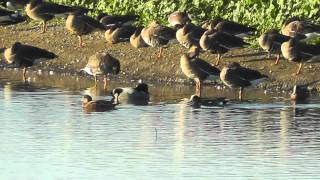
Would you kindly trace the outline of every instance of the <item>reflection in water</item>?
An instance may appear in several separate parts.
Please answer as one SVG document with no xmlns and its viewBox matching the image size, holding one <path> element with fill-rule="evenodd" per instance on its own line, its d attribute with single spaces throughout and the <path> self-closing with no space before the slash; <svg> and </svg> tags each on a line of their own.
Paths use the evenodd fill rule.
<svg viewBox="0 0 320 180">
<path fill-rule="evenodd" d="M 83 94 L 93 95 L 97 99 L 110 99 L 108 92 L 100 91 L 100 87 L 91 89 L 92 84 L 81 81 L 79 85 L 73 84 L 71 88 L 62 86 L 60 80 L 48 79 L 49 84 L 33 83 L 21 83 L 20 78 L 16 81 L 0 75 L 0 142 L 0 160 L 0 179 L 52 179 L 56 178 L 79 179 L 151 179 L 232 179 L 236 178 L 251 179 L 318 179 L 320 166 L 320 142 L 319 138 L 320 120 L 320 98 L 312 98 L 308 104 L 293 104 L 263 97 L 264 101 L 254 100 L 243 102 L 235 101 L 224 107 L 203 107 L 196 110 L 180 100 L 185 97 L 189 97 L 193 92 L 193 88 L 181 86 L 179 87 L 151 85 L 152 105 L 145 106 L 119 105 L 115 111 L 105 112 L 83 113 L 81 105 L 81 98 Z M 208 93 L 213 96 L 230 96 L 214 90 L 207 87 Z M 126 84 L 112 84 L 113 87 L 120 86 L 131 86 Z M 64 88 L 50 88 L 60 86 Z"/>
</svg>

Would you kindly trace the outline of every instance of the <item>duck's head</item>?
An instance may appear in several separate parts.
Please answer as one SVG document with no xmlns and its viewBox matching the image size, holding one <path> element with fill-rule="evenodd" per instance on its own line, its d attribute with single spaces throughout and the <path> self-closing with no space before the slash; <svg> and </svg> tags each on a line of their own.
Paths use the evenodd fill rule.
<svg viewBox="0 0 320 180">
<path fill-rule="evenodd" d="M 82 105 L 84 106 L 88 103 L 92 101 L 92 97 L 89 95 L 84 95 L 82 99 Z"/>
<path fill-rule="evenodd" d="M 147 93 L 148 93 L 148 85 L 144 83 L 139 83 L 135 88 L 135 90 L 140 91 Z"/>
<path fill-rule="evenodd" d="M 198 46 L 192 45 L 194 46 L 191 46 L 188 52 L 188 55 L 190 58 L 194 58 L 198 56 L 200 52 L 200 48 Z"/>
<path fill-rule="evenodd" d="M 290 96 L 290 99 L 294 101 L 302 101 L 307 100 L 305 99 L 309 96 L 309 92 L 307 88 L 303 86 L 296 85 L 293 87 L 293 91 Z"/>
<path fill-rule="evenodd" d="M 291 17 L 284 21 L 283 25 L 284 23 L 284 27 L 285 26 L 294 21 L 300 21 L 301 19 L 301 18 L 294 16 L 295 17 Z"/>
<path fill-rule="evenodd" d="M 201 104 L 201 98 L 200 97 L 196 95 L 192 95 L 189 100 L 189 103 L 192 107 L 196 108 L 200 108 Z"/>
</svg>

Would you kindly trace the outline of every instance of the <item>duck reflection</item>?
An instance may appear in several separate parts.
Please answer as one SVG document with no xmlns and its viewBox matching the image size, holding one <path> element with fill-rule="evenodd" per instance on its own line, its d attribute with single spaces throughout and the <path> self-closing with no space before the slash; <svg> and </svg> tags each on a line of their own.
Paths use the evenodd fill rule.
<svg viewBox="0 0 320 180">
<path fill-rule="evenodd" d="M 111 91 L 106 91 L 104 87 L 99 86 L 95 85 L 96 86 L 90 87 L 84 90 L 84 94 L 87 94 L 91 96 L 107 96 L 111 94 Z"/>
</svg>

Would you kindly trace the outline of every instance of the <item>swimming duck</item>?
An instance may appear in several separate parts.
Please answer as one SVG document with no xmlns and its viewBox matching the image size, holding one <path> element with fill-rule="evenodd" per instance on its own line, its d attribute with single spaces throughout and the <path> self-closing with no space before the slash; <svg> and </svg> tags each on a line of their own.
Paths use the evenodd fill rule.
<svg viewBox="0 0 320 180">
<path fill-rule="evenodd" d="M 25 19 L 23 16 L 22 17 L 18 11 L 15 12 L 11 11 L 10 11 L 0 8 L 0 25 L 3 26 L 15 24 L 25 21 Z"/>
<path fill-rule="evenodd" d="M 82 105 L 83 109 L 87 112 L 105 112 L 103 111 L 113 110 L 117 104 L 116 105 L 113 101 L 99 100 L 93 101 L 91 96 L 87 95 L 84 95 L 82 99 Z"/>
<path fill-rule="evenodd" d="M 141 32 L 142 28 L 137 28 L 134 33 L 134 34 L 131 35 L 130 39 L 130 43 L 133 47 L 138 48 L 146 47 L 148 46 L 143 39 L 141 35 Z"/>
<path fill-rule="evenodd" d="M 84 44 L 83 45 L 82 39 L 82 35 L 86 35 L 96 30 L 106 30 L 106 27 L 98 21 L 91 17 L 85 15 L 83 14 L 87 11 L 85 10 L 80 9 L 75 11 L 74 11 L 68 15 L 66 22 L 66 28 L 71 32 L 77 35 L 79 40 L 79 47 L 82 48 Z"/>
<path fill-rule="evenodd" d="M 280 34 L 277 30 L 273 29 L 271 29 L 262 34 L 259 38 L 259 45 L 265 50 L 269 53 L 269 57 L 271 53 L 272 54 L 277 54 L 277 56 L 275 64 L 277 65 L 279 62 L 281 51 L 281 44 L 284 42 L 288 41 L 290 38 L 291 37 Z"/>
<path fill-rule="evenodd" d="M 295 85 L 293 89 L 293 91 L 290 96 L 290 99 L 294 101 L 301 102 L 301 101 L 305 101 L 310 95 L 309 91 L 306 86 Z"/>
<path fill-rule="evenodd" d="M 282 43 L 281 47 L 281 51 L 285 59 L 287 59 L 290 61 L 294 62 L 299 63 L 299 67 L 297 71 L 294 75 L 296 75 L 300 74 L 303 63 L 319 63 L 320 61 L 320 45 L 315 45 L 307 44 L 300 42 L 295 38 L 293 38 L 286 42 Z"/>
<path fill-rule="evenodd" d="M 202 28 L 192 24 L 186 24 L 176 32 L 176 38 L 181 45 L 187 48 L 189 48 L 192 46 L 198 46 L 199 48 L 199 41 L 202 35 L 206 30 Z"/>
<path fill-rule="evenodd" d="M 43 24 L 42 33 L 45 33 L 47 29 L 47 21 L 48 21 L 54 18 L 54 17 L 63 16 L 71 12 L 76 10 L 76 8 L 62 5 L 47 2 L 43 2 L 42 0 L 31 0 L 26 6 L 25 10 L 27 15 L 32 19 L 38 21 L 42 21 Z"/>
<path fill-rule="evenodd" d="M 306 36 L 306 40 L 307 40 L 316 36 L 319 36 L 320 34 L 320 25 L 314 24 L 310 22 L 303 20 L 297 17 L 292 17 L 285 21 L 285 22 L 281 30 L 282 34 L 285 34 L 283 35 L 294 37 L 298 35 L 302 35 Z"/>
<path fill-rule="evenodd" d="M 195 108 L 199 108 L 203 105 L 204 106 L 219 106 L 224 105 L 229 102 L 228 101 L 225 97 L 211 98 L 202 98 L 196 95 L 192 95 L 190 98 L 188 103 L 193 107 Z"/>
<path fill-rule="evenodd" d="M 191 23 L 191 18 L 189 14 L 186 12 L 176 11 L 172 13 L 168 16 L 168 21 L 170 25 L 176 29 L 179 29 L 185 25 L 189 23 Z"/>
<path fill-rule="evenodd" d="M 200 46 L 203 50 L 208 51 L 214 54 L 217 54 L 215 65 L 219 65 L 220 60 L 222 55 L 223 54 L 227 53 L 229 50 L 237 48 L 242 48 L 248 45 L 242 38 L 226 33 L 222 31 L 217 31 L 214 29 L 208 29 L 201 37 L 200 42 Z"/>
<path fill-rule="evenodd" d="M 242 38 L 245 37 L 253 35 L 254 32 L 256 32 L 256 28 L 241 24 L 232 21 L 226 20 L 220 17 L 216 17 L 211 21 L 209 21 L 203 24 L 203 27 L 207 29 L 214 29 L 218 31 L 222 31 L 229 34 L 237 36 Z"/>
<path fill-rule="evenodd" d="M 117 103 L 126 103 L 138 105 L 148 105 L 149 99 L 148 85 L 144 83 L 140 83 L 134 88 L 129 87 L 123 88 L 115 88 L 112 92 L 112 93 L 114 97 L 114 101 Z"/>
<path fill-rule="evenodd" d="M 268 79 L 268 76 L 261 73 L 255 70 L 239 66 L 241 65 L 239 64 L 234 62 L 225 67 L 221 70 L 220 77 L 224 84 L 232 88 L 240 88 L 239 93 L 239 100 L 242 100 L 243 94 L 243 89 L 246 87 L 253 86 L 251 85 L 256 85 Z"/>
<path fill-rule="evenodd" d="M 120 61 L 110 55 L 109 53 L 96 53 L 96 54 L 90 57 L 88 62 L 86 66 L 82 70 L 90 75 L 94 76 L 95 81 L 95 85 L 97 85 L 97 76 L 102 75 L 104 76 L 104 88 L 107 89 L 108 84 L 107 79 L 107 75 L 110 74 L 116 75 L 117 74 L 120 72 Z"/>
<path fill-rule="evenodd" d="M 133 33 L 135 32 L 136 28 L 136 27 L 130 25 L 126 26 L 121 25 L 120 23 L 109 28 L 105 33 L 105 38 L 108 43 L 113 44 L 120 42 L 130 41 L 129 40 L 130 38 Z"/>
<path fill-rule="evenodd" d="M 40 62 L 56 58 L 58 57 L 57 55 L 44 49 L 28 45 L 21 44 L 20 42 L 16 42 L 11 46 L 13 47 L 7 48 L 4 52 L 4 56 L 7 63 L 16 65 L 16 67 L 23 68 L 23 79 L 26 80 L 26 68 L 30 67 L 39 62 Z"/>
<path fill-rule="evenodd" d="M 122 24 L 124 26 L 128 26 L 132 24 L 134 22 L 140 17 L 136 15 L 109 15 L 105 13 L 100 13 L 97 18 L 99 22 L 103 24 L 103 25 L 107 27 L 111 27 L 118 24 Z"/>
<path fill-rule="evenodd" d="M 142 29 L 141 34 L 141 35 L 143 39 L 146 43 L 147 44 L 152 47 L 160 47 L 158 55 L 158 59 L 162 57 L 163 50 L 163 46 L 164 46 L 171 40 L 175 38 L 175 30 L 172 29 L 168 27 L 160 25 L 156 21 L 152 21 L 148 26 Z"/>
<path fill-rule="evenodd" d="M 201 85 L 204 80 L 214 80 L 218 78 L 219 78 L 220 70 L 214 67 L 210 64 L 203 60 L 197 57 L 199 54 L 199 48 L 195 46 L 194 46 L 192 47 L 191 47 L 188 53 L 181 56 L 180 61 L 180 67 L 182 71 L 188 78 L 193 79 L 196 83 L 196 94 L 200 97 L 201 97 L 202 87 Z"/>
</svg>

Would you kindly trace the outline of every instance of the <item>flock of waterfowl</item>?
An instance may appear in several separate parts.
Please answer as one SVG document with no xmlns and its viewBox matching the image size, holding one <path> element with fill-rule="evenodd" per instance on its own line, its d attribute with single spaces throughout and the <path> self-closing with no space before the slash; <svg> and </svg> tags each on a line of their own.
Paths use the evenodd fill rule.
<svg viewBox="0 0 320 180">
<path fill-rule="evenodd" d="M 115 43 L 129 41 L 133 47 L 140 48 L 149 46 L 154 47 L 159 47 L 158 58 L 163 57 L 163 47 L 167 46 L 168 42 L 175 39 L 183 46 L 190 50 L 181 56 L 180 61 L 180 66 L 182 71 L 188 78 L 193 79 L 196 83 L 196 98 L 201 97 L 202 87 L 202 81 L 209 79 L 214 80 L 220 78 L 223 83 L 228 86 L 234 88 L 239 88 L 239 99 L 241 100 L 243 96 L 243 89 L 261 82 L 269 77 L 263 74 L 255 70 L 243 67 L 237 63 L 231 63 L 221 70 L 207 62 L 199 57 L 200 51 L 205 51 L 218 55 L 214 64 L 218 65 L 221 60 L 223 54 L 227 53 L 230 49 L 248 47 L 249 43 L 244 41 L 249 37 L 254 37 L 257 33 L 256 29 L 252 27 L 218 17 L 212 20 L 204 22 L 202 26 L 193 24 L 189 14 L 185 12 L 174 12 L 168 16 L 168 21 L 171 27 L 164 26 L 153 20 L 147 27 L 137 27 L 131 24 L 139 18 L 137 15 L 108 15 L 104 13 L 100 14 L 96 19 L 87 15 L 88 9 L 80 7 L 75 7 L 46 2 L 41 0 L 1 0 L 0 3 L 8 9 L 0 8 L 0 25 L 3 26 L 16 24 L 25 21 L 26 17 L 22 16 L 18 10 L 25 9 L 26 15 L 35 21 L 39 21 L 43 24 L 41 33 L 47 32 L 47 22 L 56 17 L 61 16 L 66 16 L 66 29 L 79 37 L 79 48 L 84 46 L 82 37 L 94 31 L 98 30 L 105 31 L 105 38 L 108 43 Z M 301 68 L 303 63 L 313 63 L 320 62 L 320 45 L 313 45 L 305 43 L 308 39 L 320 34 L 320 25 L 313 24 L 300 18 L 294 17 L 288 19 L 284 24 L 280 33 L 274 29 L 268 30 L 259 37 L 259 45 L 270 54 L 277 54 L 276 64 L 279 63 L 280 55 L 292 62 L 299 63 L 299 67 L 295 75 L 301 74 Z M 27 68 L 40 61 L 52 59 L 58 57 L 55 53 L 34 46 L 21 44 L 20 42 L 16 42 L 10 48 L 3 48 L 5 60 L 9 64 L 14 64 L 18 67 L 23 68 L 23 77 L 26 78 L 26 68 Z M 97 53 L 90 57 L 87 66 L 82 70 L 95 77 L 95 81 L 97 84 L 97 76 L 104 75 L 104 86 L 107 87 L 107 80 L 106 76 L 109 74 L 118 74 L 120 70 L 120 61 L 107 53 L 101 54 Z M 135 88 L 127 89 L 116 89 L 112 92 L 117 98 L 124 94 L 134 94 L 135 98 L 149 100 L 148 88 L 146 84 L 142 83 Z M 106 106 L 114 107 L 109 103 L 98 101 L 92 101 L 91 97 L 85 96 L 83 101 L 85 106 Z M 8 10 L 12 9 L 16 11 Z"/>
</svg>

